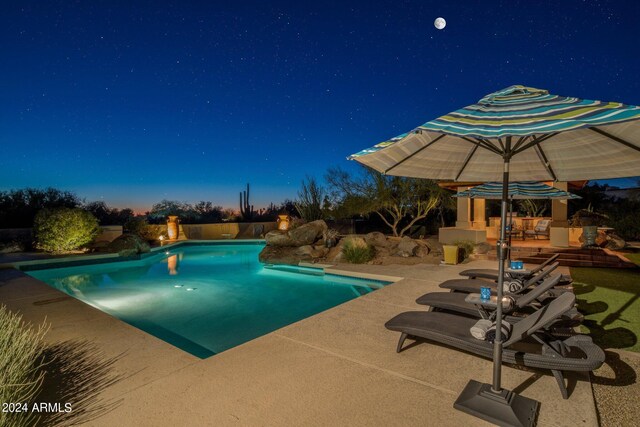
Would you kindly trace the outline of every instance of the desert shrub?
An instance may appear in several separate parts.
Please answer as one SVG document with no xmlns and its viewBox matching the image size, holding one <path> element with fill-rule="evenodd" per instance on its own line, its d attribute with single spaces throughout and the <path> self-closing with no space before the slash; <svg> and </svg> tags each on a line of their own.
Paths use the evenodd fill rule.
<svg viewBox="0 0 640 427">
<path fill-rule="evenodd" d="M 0 419 L 0 424 L 4 426 L 28 426 L 35 425 L 35 413 L 31 411 L 31 405 L 41 386 L 44 375 L 41 365 L 43 358 L 43 338 L 47 329 L 44 324 L 35 329 L 24 324 L 21 317 L 8 311 L 5 306 L 0 306 L 0 366 L 0 402 L 19 402 L 28 404 L 28 412 L 3 413 Z"/>
<path fill-rule="evenodd" d="M 143 239 L 149 241 L 156 241 L 161 235 L 165 238 L 168 237 L 165 225 L 150 225 L 145 217 L 133 217 L 126 222 L 123 228 L 125 233 L 137 235 Z"/>
<path fill-rule="evenodd" d="M 298 192 L 298 198 L 295 202 L 296 209 L 299 214 L 304 220 L 309 221 L 324 219 L 323 203 L 326 193 L 325 189 L 318 184 L 315 178 L 311 177 L 307 177 L 302 183 L 302 187 Z"/>
<path fill-rule="evenodd" d="M 37 248 L 49 252 L 59 253 L 71 251 L 89 243 L 99 234 L 98 220 L 90 213 L 78 208 L 58 208 L 56 209 L 43 209 L 35 217 L 33 230 Z"/>
<path fill-rule="evenodd" d="M 611 218 L 609 225 L 615 229 L 616 234 L 628 241 L 636 241 L 640 240 L 640 220 L 637 216 L 633 215 L 628 215 L 624 216 L 620 215 L 616 215 Z"/>
<path fill-rule="evenodd" d="M 359 264 L 365 263 L 371 260 L 375 255 L 375 249 L 371 245 L 367 244 L 363 241 L 351 239 L 348 239 L 344 244 L 342 248 L 343 255 L 345 260 L 350 263 Z"/>
<path fill-rule="evenodd" d="M 640 200 L 624 199 L 616 199 L 615 203 L 606 210 L 609 217 L 608 225 L 614 228 L 616 233 L 627 241 L 636 241 L 640 240 L 640 218 L 637 213 L 640 212 Z"/>
<path fill-rule="evenodd" d="M 464 259 L 468 258 L 473 252 L 475 245 L 475 243 L 469 240 L 459 240 L 452 243 L 456 246 L 461 249 L 460 250 Z"/>
</svg>

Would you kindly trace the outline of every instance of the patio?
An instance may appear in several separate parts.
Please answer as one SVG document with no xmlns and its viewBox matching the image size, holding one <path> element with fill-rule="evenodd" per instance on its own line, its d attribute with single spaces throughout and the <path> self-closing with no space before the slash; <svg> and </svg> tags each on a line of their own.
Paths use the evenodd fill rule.
<svg viewBox="0 0 640 427">
<path fill-rule="evenodd" d="M 26 321 L 38 323 L 46 319 L 52 325 L 46 339 L 52 343 L 70 340 L 90 341 L 97 347 L 91 356 L 114 362 L 108 370 L 116 383 L 105 388 L 93 402 L 96 419 L 91 420 L 91 425 L 113 425 L 124 420 L 137 425 L 215 424 L 306 425 L 422 425 L 426 423 L 446 425 L 488 425 L 483 421 L 452 409 L 453 402 L 469 379 L 491 381 L 492 361 L 425 342 L 398 354 L 394 353 L 398 334 L 385 330 L 383 323 L 399 312 L 425 308 L 414 303 L 415 297 L 436 289 L 439 282 L 457 276 L 459 271 L 471 267 L 495 267 L 495 261 L 476 261 L 459 266 L 402 266 L 338 265 L 338 270 L 359 275 L 384 275 L 402 279 L 382 289 L 286 327 L 210 358 L 201 360 L 14 270 L 0 270 L 0 301 L 23 314 Z M 503 371 L 504 386 L 541 402 L 539 425 L 598 425 L 592 390 L 587 376 L 578 381 L 568 400 L 561 399 L 555 380 L 550 374 L 506 367 Z"/>
</svg>

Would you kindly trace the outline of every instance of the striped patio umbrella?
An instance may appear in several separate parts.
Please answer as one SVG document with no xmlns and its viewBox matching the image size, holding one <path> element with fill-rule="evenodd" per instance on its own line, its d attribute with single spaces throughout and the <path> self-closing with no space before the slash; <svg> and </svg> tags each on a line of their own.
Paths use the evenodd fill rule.
<svg viewBox="0 0 640 427">
<path fill-rule="evenodd" d="M 565 181 L 635 176 L 639 174 L 640 146 L 640 107 L 613 102 L 594 101 L 551 95 L 548 91 L 520 86 L 512 86 L 506 89 L 487 95 L 477 103 L 430 121 L 408 132 L 348 157 L 381 172 L 393 175 L 446 180 L 487 182 L 502 180 L 504 157 L 511 161 L 510 178 L 515 181 Z"/>
<path fill-rule="evenodd" d="M 507 245 L 505 231 L 509 181 L 567 181 L 624 177 L 640 175 L 640 107 L 613 102 L 605 102 L 553 95 L 545 90 L 516 85 L 487 95 L 477 103 L 430 121 L 406 133 L 348 157 L 382 173 L 399 176 L 460 181 L 502 181 L 501 228 L 498 244 L 499 272 L 497 299 L 501 302 Z M 456 408 L 498 424 L 509 425 L 528 425 L 532 423 L 531 412 L 537 410 L 537 403 L 501 388 L 502 334 L 498 326 L 494 346 L 493 385 L 471 381 L 454 404 Z M 502 305 L 497 303 L 496 321 L 499 326 L 502 320 Z"/>
<path fill-rule="evenodd" d="M 508 186 L 508 199 L 578 199 L 582 197 L 536 181 L 522 181 L 520 182 L 510 182 Z M 495 199 L 501 199 L 503 186 L 501 182 L 490 182 L 475 186 L 469 189 L 455 194 L 453 197 L 470 198 Z"/>
</svg>

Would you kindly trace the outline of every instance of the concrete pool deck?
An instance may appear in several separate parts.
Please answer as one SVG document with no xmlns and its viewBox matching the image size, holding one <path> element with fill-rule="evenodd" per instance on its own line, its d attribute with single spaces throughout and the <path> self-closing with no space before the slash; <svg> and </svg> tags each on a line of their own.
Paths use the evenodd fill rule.
<svg viewBox="0 0 640 427">
<path fill-rule="evenodd" d="M 453 409 L 453 403 L 470 378 L 489 383 L 492 377 L 492 361 L 430 343 L 422 343 L 398 354 L 394 351 L 399 334 L 385 330 L 383 323 L 401 311 L 426 309 L 416 304 L 415 299 L 426 292 L 439 290 L 438 283 L 457 276 L 462 269 L 496 267 L 493 261 L 476 261 L 459 266 L 412 265 L 337 265 L 338 270 L 405 277 L 395 283 L 207 359 L 199 359 L 15 270 L 0 270 L 0 302 L 21 313 L 26 321 L 37 324 L 46 319 L 51 327 L 45 339 L 51 343 L 72 340 L 89 341 L 96 347 L 94 356 L 114 362 L 108 368 L 116 380 L 93 398 L 108 410 L 97 411 L 88 424 L 97 426 L 126 425 L 387 425 L 489 425 L 482 421 Z M 544 426 L 599 425 L 588 375 L 580 375 L 567 401 L 562 399 L 554 378 L 549 372 L 525 370 L 504 366 L 502 385 L 541 402 L 538 424 Z"/>
</svg>

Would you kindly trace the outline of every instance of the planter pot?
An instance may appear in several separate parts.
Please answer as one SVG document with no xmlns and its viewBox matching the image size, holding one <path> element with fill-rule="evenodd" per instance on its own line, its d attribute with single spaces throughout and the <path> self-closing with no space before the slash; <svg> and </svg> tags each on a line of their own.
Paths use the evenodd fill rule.
<svg viewBox="0 0 640 427">
<path fill-rule="evenodd" d="M 443 245 L 444 259 L 444 263 L 446 264 L 450 264 L 454 265 L 459 263 L 459 251 L 460 253 L 458 246 L 452 245 Z"/>
<path fill-rule="evenodd" d="M 584 247 L 595 246 L 596 244 L 597 231 L 598 227 L 596 226 L 583 226 L 582 241 L 582 246 Z"/>
<path fill-rule="evenodd" d="M 178 237 L 179 230 L 178 226 L 179 220 L 178 221 L 178 216 L 170 215 L 172 216 L 168 216 L 167 223 L 167 232 L 169 240 L 176 240 Z"/>
</svg>

